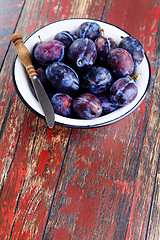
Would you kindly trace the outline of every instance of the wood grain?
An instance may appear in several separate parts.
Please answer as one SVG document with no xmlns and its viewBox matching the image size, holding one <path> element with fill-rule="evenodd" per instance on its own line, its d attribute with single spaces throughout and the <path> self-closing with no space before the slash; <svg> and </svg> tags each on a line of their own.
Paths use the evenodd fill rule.
<svg viewBox="0 0 160 240">
<path fill-rule="evenodd" d="M 70 129 L 57 126 L 52 130 L 48 129 L 44 120 L 39 118 L 28 110 L 21 101 L 15 92 L 12 80 L 12 66 L 16 51 L 12 44 L 6 57 L 0 75 L 3 80 L 1 84 L 1 113 L 0 118 L 1 130 L 0 134 L 1 138 L 1 148 L 0 155 L 1 163 L 0 168 L 1 190 L 0 207 L 3 214 L 0 218 L 0 239 L 31 239 L 36 238 L 38 239 L 42 236 L 48 212 L 56 186 L 67 144 L 70 132 Z M 32 15 L 33 8 L 36 14 L 37 4 L 43 9 L 42 2 L 28 1 L 28 4 L 25 4 L 20 20 L 18 23 L 16 30 L 20 32 L 26 37 L 33 32 L 28 23 L 31 18 L 26 18 L 26 13 Z M 34 15 L 37 19 L 32 25 L 32 29 L 35 25 L 35 30 L 41 16 Z M 50 3 L 48 6 L 50 10 Z M 46 4 L 44 0 L 44 5 Z"/>
<path fill-rule="evenodd" d="M 151 210 L 151 215 L 148 228 L 147 240 L 158 240 L 160 235 L 160 203 L 160 164 L 159 164 L 156 178 L 155 187 L 154 191 L 153 202 Z"/>
<path fill-rule="evenodd" d="M 93 130 L 75 130 L 74 129 L 65 161 L 64 170 L 60 180 L 58 192 L 54 201 L 47 227 L 45 232 L 44 239 L 78 239 L 145 239 L 148 225 L 150 208 L 154 185 L 158 160 L 159 146 L 159 140 L 158 136 L 159 128 L 159 117 L 158 113 L 159 109 L 157 104 L 159 84 L 157 77 L 157 64 L 158 58 L 155 50 L 158 48 L 155 36 L 158 30 L 158 22 L 156 22 L 154 17 L 158 11 L 153 2 L 148 2 L 149 6 L 145 6 L 143 14 L 135 16 L 137 17 L 134 28 L 130 29 L 132 21 L 133 23 L 132 15 L 135 11 L 125 14 L 129 7 L 133 6 L 133 1 L 128 1 L 126 5 L 123 2 L 121 7 L 114 1 L 110 6 L 103 9 L 103 16 L 109 16 L 106 20 L 128 30 L 142 41 L 152 63 L 152 86 L 147 97 L 140 107 L 133 114 L 122 121 L 113 125 L 99 129 Z M 141 21 L 149 12 L 151 8 L 155 14 L 149 23 L 147 19 Z M 137 29 L 141 30 L 143 25 L 143 33 L 139 36 Z M 150 50 L 150 35 L 152 39 L 153 48 Z M 114 14 L 117 10 L 120 14 L 118 16 Z M 132 19 L 128 26 L 128 19 Z M 140 7 L 144 4 L 140 2 Z M 142 25 L 139 26 L 139 21 Z M 119 19 L 120 16 L 124 18 Z"/>
<path fill-rule="evenodd" d="M 11 36 L 13 33 L 18 19 L 21 13 L 22 8 L 24 3 L 24 0 L 4 0 L 6 1 L 0 0 L 0 50 L 1 48 L 0 55 L 0 69 L 2 64 L 8 48 Z"/>
<path fill-rule="evenodd" d="M 159 156 L 159 160 L 158 165 L 156 176 L 154 189 L 152 202 L 151 207 L 150 217 L 148 225 L 148 230 L 146 235 L 146 239 L 149 240 L 159 240 L 160 236 L 160 200 L 160 190 L 159 192 L 160 186 L 160 154 Z M 159 70 L 157 78 L 159 81 L 160 83 L 160 70 Z M 157 139 L 160 139 L 160 130 L 159 133 L 157 137 Z M 155 146 L 158 148 L 156 149 L 159 149 L 159 146 Z M 160 124 L 160 120 L 158 124 L 159 126 Z M 159 154 L 159 150 L 156 152 Z M 160 56 L 160 53 L 158 53 L 159 54 Z M 158 143 L 159 145 L 159 140 Z M 154 155 L 153 156 L 154 158 Z"/>
<path fill-rule="evenodd" d="M 142 240 L 159 239 L 160 235 L 158 230 L 159 218 L 159 172 L 158 168 L 159 140 L 159 79 L 158 31 L 159 7 L 158 0 L 141 1 L 136 5 L 134 0 L 124 1 L 112 0 L 108 1 L 96 0 L 83 1 L 75 0 L 68 1 L 62 0 L 31 0 L 14 2 L 7 0 L 4 10 L 0 16 L 4 16 L 3 22 L 7 21 L 10 11 L 14 17 L 8 36 L 15 31 L 20 32 L 26 38 L 36 30 L 49 23 L 63 19 L 84 17 L 98 19 L 114 24 L 129 32 L 142 42 L 151 64 L 152 80 L 147 96 L 141 105 L 131 114 L 126 118 L 112 125 L 95 129 L 70 129 L 56 125 L 53 129 L 48 129 L 44 120 L 39 118 L 23 105 L 16 93 L 12 81 L 12 65 L 16 52 L 13 45 L 3 39 L 2 44 L 6 45 L 4 53 L 1 57 L 2 67 L 0 74 L 1 83 L 0 94 L 0 175 L 0 239 L 37 239 L 73 240 L 90 239 L 128 240 L 138 239 Z"/>
</svg>

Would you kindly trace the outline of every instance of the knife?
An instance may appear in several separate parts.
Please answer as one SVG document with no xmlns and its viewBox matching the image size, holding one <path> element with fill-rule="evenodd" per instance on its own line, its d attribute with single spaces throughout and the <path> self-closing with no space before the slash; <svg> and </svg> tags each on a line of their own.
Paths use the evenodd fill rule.
<svg viewBox="0 0 160 240">
<path fill-rule="evenodd" d="M 51 128 L 54 126 L 55 120 L 54 110 L 52 105 L 49 99 L 47 94 L 44 89 L 39 79 L 38 79 L 36 71 L 32 63 L 31 56 L 30 52 L 29 51 L 24 44 L 23 37 L 20 33 L 14 33 L 11 38 L 11 40 L 14 44 L 17 50 L 18 56 L 20 59 L 25 68 L 28 75 L 32 82 L 36 95 L 41 106 L 47 123 L 48 127 Z"/>
</svg>

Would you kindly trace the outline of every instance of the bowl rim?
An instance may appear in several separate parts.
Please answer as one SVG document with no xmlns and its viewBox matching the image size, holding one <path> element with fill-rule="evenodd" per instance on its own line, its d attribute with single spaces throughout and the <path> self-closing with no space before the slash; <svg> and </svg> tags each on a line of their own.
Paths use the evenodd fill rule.
<svg viewBox="0 0 160 240">
<path fill-rule="evenodd" d="M 137 103 L 130 109 L 122 115 L 115 118 L 111 120 L 107 121 L 105 121 L 102 123 L 91 125 L 90 124 L 86 125 L 75 125 L 64 123 L 60 123 L 62 122 L 55 121 L 55 124 L 66 127 L 71 128 L 78 128 L 85 129 L 101 127 L 112 124 L 119 121 L 123 119 L 132 113 L 143 101 L 147 93 L 151 83 L 151 66 L 147 55 L 145 51 L 144 54 L 148 64 L 148 68 L 149 72 L 148 81 L 145 91 Z M 48 26 L 58 22 L 77 20 L 80 20 L 93 21 L 105 23 L 112 26 L 116 27 L 116 28 L 121 30 L 128 35 L 131 36 L 131 34 L 119 27 L 111 23 L 101 20 L 94 19 L 88 18 L 70 18 L 72 19 L 68 19 L 58 20 L 47 24 L 38 29 L 30 35 L 25 39 L 24 43 L 26 43 L 28 39 L 29 39 L 40 30 Z M 31 107 L 23 97 L 19 90 L 16 82 L 16 78 L 14 73 L 15 67 L 16 62 L 18 57 L 18 54 L 16 54 L 12 66 L 12 73 L 13 83 L 16 91 L 19 97 L 24 104 L 29 109 L 35 114 L 40 117 L 40 118 L 45 119 L 45 117 L 34 109 L 34 108 Z"/>
</svg>

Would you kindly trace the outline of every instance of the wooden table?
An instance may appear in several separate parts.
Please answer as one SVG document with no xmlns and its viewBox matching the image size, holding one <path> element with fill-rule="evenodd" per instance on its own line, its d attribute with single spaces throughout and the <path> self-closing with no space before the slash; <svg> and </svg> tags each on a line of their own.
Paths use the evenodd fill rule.
<svg viewBox="0 0 160 240">
<path fill-rule="evenodd" d="M 49 0 L 0 0 L 0 64 L 1 68 L 0 77 L 0 204 L 0 240 L 11 239 L 26 240 L 30 239 L 81 240 L 156 240 L 160 240 L 160 190 L 159 139 L 159 79 L 159 54 L 158 45 L 159 31 L 160 2 L 156 0 L 134 1 L 136 0 L 112 0 L 108 1 L 96 0 L 63 0 L 59 1 Z M 56 125 L 52 130 L 48 128 L 45 121 L 34 114 L 22 103 L 15 90 L 12 79 L 12 67 L 16 52 L 15 48 L 9 39 L 14 32 L 20 32 L 26 38 L 36 30 L 45 25 L 61 19 L 78 18 L 84 18 L 97 19 L 114 24 L 128 32 L 141 41 L 150 61 L 152 74 L 150 87 L 147 95 L 142 103 L 134 112 L 124 119 L 111 125 L 99 128 L 89 129 L 73 129 Z"/>
</svg>

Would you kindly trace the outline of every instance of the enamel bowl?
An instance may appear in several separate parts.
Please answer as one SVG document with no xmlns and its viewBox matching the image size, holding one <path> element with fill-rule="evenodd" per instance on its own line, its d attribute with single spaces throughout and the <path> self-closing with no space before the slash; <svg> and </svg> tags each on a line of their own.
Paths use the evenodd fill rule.
<svg viewBox="0 0 160 240">
<path fill-rule="evenodd" d="M 150 66 L 146 53 L 145 56 L 141 64 L 135 68 L 135 74 L 141 74 L 141 76 L 136 82 L 138 89 L 138 94 L 135 100 L 131 103 L 123 107 L 119 108 L 113 112 L 108 114 L 91 120 L 79 119 L 68 118 L 55 114 L 55 123 L 61 125 L 68 127 L 79 128 L 89 128 L 98 127 L 114 123 L 122 119 L 128 115 L 136 109 L 140 104 L 143 100 L 147 92 L 150 82 L 151 73 Z M 104 36 L 113 38 L 117 45 L 121 40 L 121 36 L 125 37 L 130 34 L 116 26 L 108 23 L 91 19 L 69 19 L 55 22 L 45 26 L 40 29 L 31 35 L 25 42 L 25 45 L 31 53 L 35 43 L 39 41 L 38 36 L 39 34 L 44 41 L 53 39 L 56 34 L 64 30 L 66 30 L 75 33 L 78 28 L 83 22 L 88 21 L 99 23 L 100 27 L 104 29 Z M 14 84 L 18 94 L 26 106 L 32 111 L 40 117 L 44 118 L 43 112 L 39 103 L 36 98 L 30 85 L 30 82 L 27 75 L 25 70 L 18 57 L 16 56 L 13 67 L 13 78 Z"/>
</svg>

